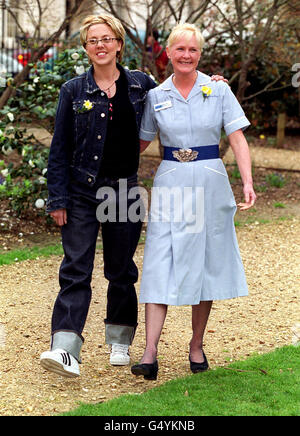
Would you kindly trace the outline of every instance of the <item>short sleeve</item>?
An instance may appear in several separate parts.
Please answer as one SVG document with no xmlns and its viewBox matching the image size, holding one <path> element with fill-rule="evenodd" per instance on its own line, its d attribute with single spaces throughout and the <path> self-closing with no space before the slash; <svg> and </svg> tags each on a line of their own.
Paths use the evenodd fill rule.
<svg viewBox="0 0 300 436">
<path fill-rule="evenodd" d="M 142 119 L 140 131 L 140 139 L 147 141 L 151 141 L 154 140 L 158 130 L 157 122 L 156 122 L 154 109 L 153 98 L 153 94 L 151 90 L 148 93 L 146 100 L 145 107 Z"/>
<path fill-rule="evenodd" d="M 228 85 L 226 85 L 225 89 L 225 93 L 223 99 L 223 124 L 225 132 L 227 136 L 237 130 L 241 129 L 245 129 L 251 124 L 247 118 L 240 104 Z"/>
</svg>

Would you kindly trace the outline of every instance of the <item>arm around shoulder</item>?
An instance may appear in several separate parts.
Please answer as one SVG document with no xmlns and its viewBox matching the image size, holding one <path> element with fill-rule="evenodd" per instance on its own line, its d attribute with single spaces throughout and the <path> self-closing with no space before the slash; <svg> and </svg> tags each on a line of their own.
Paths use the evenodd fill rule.
<svg viewBox="0 0 300 436">
<path fill-rule="evenodd" d="M 146 91 L 148 91 L 158 86 L 156 82 L 154 81 L 150 75 L 146 73 L 139 70 L 129 70 L 131 74 L 135 75 L 134 76 Z"/>
</svg>

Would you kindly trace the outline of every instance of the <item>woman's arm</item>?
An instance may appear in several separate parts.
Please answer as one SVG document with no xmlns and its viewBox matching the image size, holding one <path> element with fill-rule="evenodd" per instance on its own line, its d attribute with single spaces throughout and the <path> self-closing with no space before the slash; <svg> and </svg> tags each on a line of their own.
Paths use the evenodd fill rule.
<svg viewBox="0 0 300 436">
<path fill-rule="evenodd" d="M 69 169 L 72 152 L 73 142 L 73 117 L 72 98 L 69 92 L 63 84 L 60 93 L 59 100 L 56 114 L 55 127 L 54 133 L 51 144 L 48 161 L 47 182 L 48 191 L 47 210 L 48 213 L 67 208 L 70 204 L 69 191 L 68 187 L 69 183 Z"/>
<path fill-rule="evenodd" d="M 249 148 L 247 141 L 241 129 L 239 129 L 227 136 L 235 156 L 241 176 L 243 184 L 243 188 L 245 203 L 239 203 L 238 205 L 241 211 L 246 210 L 253 206 L 256 199 L 256 195 L 253 188 L 253 184 L 251 166 L 251 160 Z"/>
</svg>

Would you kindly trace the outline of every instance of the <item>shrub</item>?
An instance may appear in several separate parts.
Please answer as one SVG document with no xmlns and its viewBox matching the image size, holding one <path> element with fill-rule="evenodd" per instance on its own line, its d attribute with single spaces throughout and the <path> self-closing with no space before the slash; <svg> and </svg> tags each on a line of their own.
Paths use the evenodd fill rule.
<svg viewBox="0 0 300 436">
<path fill-rule="evenodd" d="M 0 133 L 0 165 L 0 200 L 5 199 L 9 201 L 9 206 L 19 215 L 26 211 L 35 207 L 36 202 L 39 198 L 44 201 L 47 197 L 47 182 L 46 177 L 49 148 L 37 140 L 34 135 L 28 133 L 27 127 L 34 123 L 45 128 L 53 134 L 56 109 L 60 87 L 64 82 L 73 77 L 84 72 L 89 65 L 85 54 L 83 50 L 68 49 L 58 55 L 51 72 L 41 61 L 35 67 L 33 64 L 29 79 L 16 90 L 17 98 L 11 98 L 5 107 L 1 110 Z M 37 206 L 44 203 L 38 201 Z M 41 207 L 40 212 L 45 211 Z"/>
</svg>

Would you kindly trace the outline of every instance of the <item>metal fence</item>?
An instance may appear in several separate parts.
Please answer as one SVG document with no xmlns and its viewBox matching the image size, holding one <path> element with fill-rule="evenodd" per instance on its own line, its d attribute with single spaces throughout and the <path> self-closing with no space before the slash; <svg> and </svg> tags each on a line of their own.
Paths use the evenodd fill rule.
<svg viewBox="0 0 300 436">
<path fill-rule="evenodd" d="M 30 42 L 23 38 L 18 38 L 17 36 L 14 38 L 10 38 L 10 42 L 8 46 L 3 41 L 3 37 L 0 42 L 1 46 L 0 51 L 0 76 L 14 76 L 20 72 L 31 60 L 31 53 Z M 54 60 L 57 55 L 57 47 L 53 45 L 39 60 L 44 62 L 45 68 L 51 70 L 53 69 Z M 40 40 L 38 44 L 42 45 L 44 41 Z"/>
<path fill-rule="evenodd" d="M 12 26 L 9 26 L 7 10 L 4 8 L 5 2 L 0 0 L 0 77 L 16 76 L 27 64 L 31 62 L 31 55 L 32 47 L 38 48 L 44 44 L 44 39 L 32 40 L 29 35 L 25 35 L 19 36 L 16 25 Z M 46 70 L 53 70 L 54 61 L 60 51 L 75 45 L 78 43 L 78 39 L 75 34 L 70 40 L 65 40 L 59 41 L 59 44 L 54 44 L 39 60 L 43 62 Z"/>
</svg>

